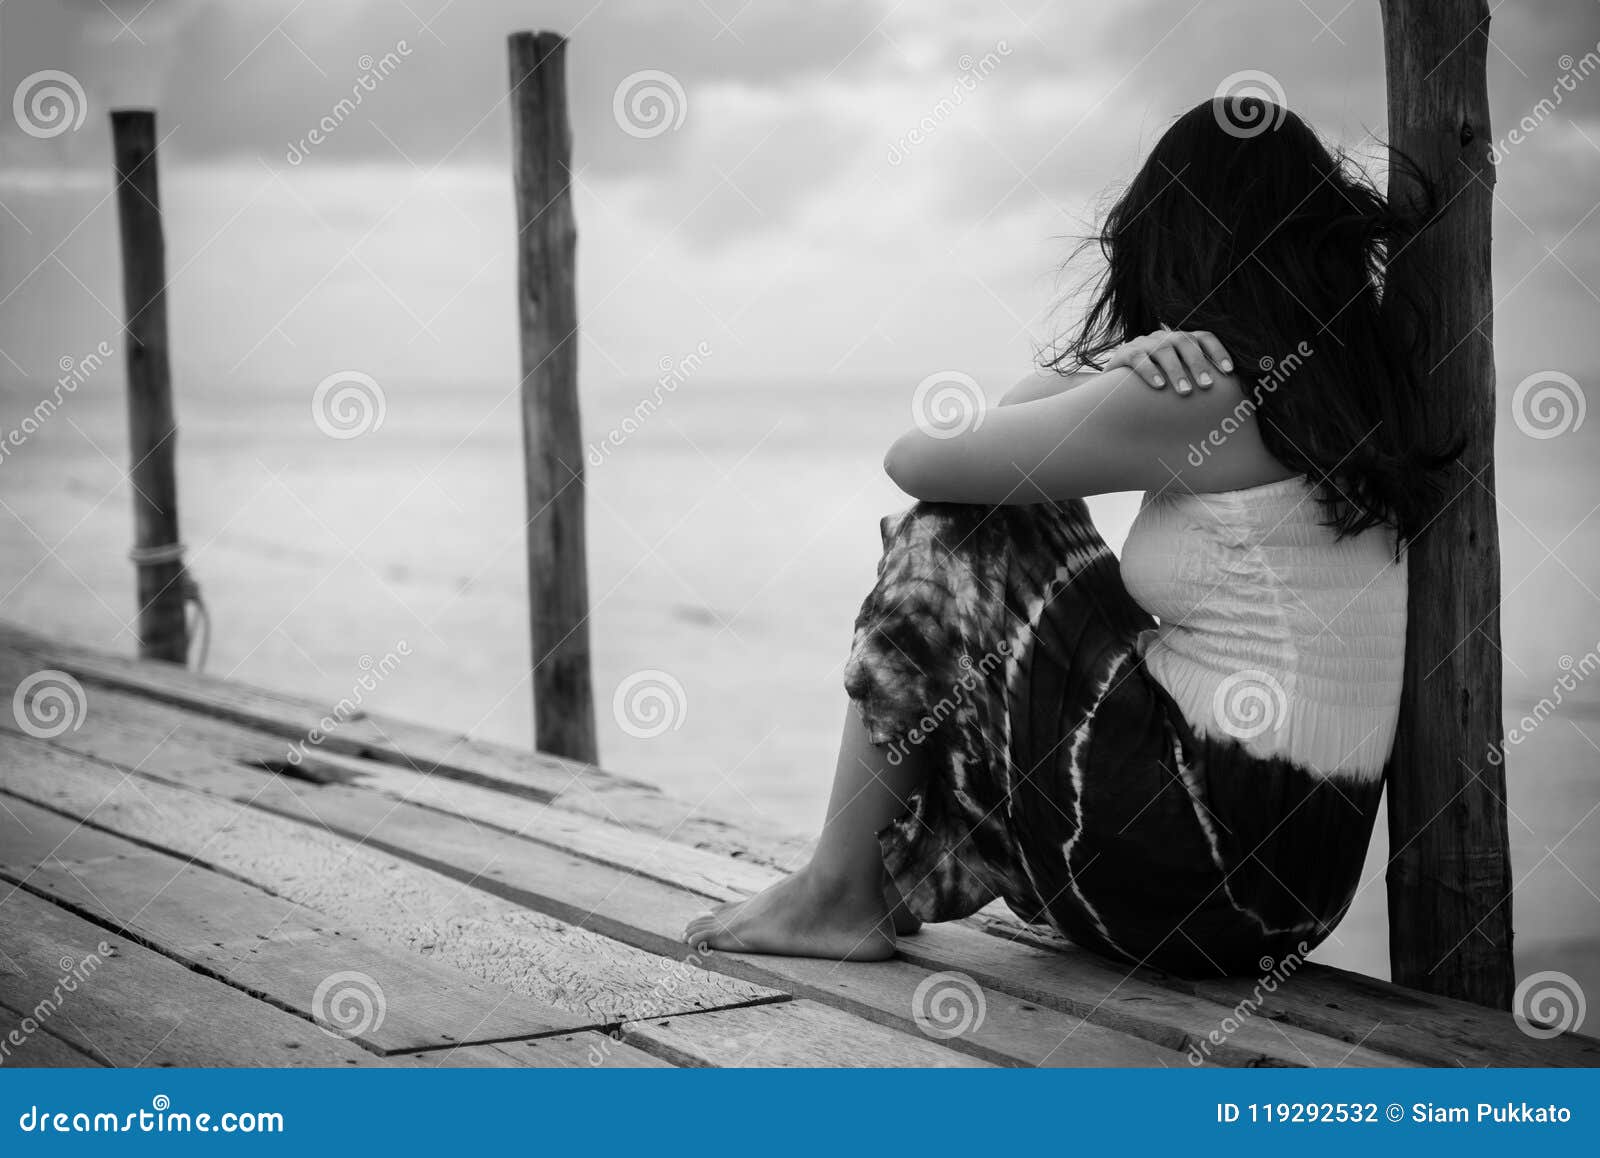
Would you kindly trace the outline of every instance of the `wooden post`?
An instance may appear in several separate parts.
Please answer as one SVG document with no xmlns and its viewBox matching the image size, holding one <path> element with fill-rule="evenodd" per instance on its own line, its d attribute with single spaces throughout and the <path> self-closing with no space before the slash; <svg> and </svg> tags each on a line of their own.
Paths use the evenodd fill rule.
<svg viewBox="0 0 1600 1158">
<path fill-rule="evenodd" d="M 135 560 L 140 656 L 184 664 L 189 643 L 185 611 L 186 595 L 177 509 L 176 430 L 170 382 L 163 227 L 158 189 L 155 113 L 148 110 L 119 110 L 111 113 L 123 277 L 131 468 L 129 472 L 135 516 Z"/>
<path fill-rule="evenodd" d="M 1394 982 L 1502 1008 L 1509 1007 L 1513 990 L 1511 885 L 1502 752 L 1499 557 L 1493 455 L 1495 380 L 1492 343 L 1491 220 L 1493 173 L 1485 64 L 1489 19 L 1487 0 L 1382 0 L 1391 146 L 1413 159 L 1438 186 L 1443 212 L 1431 230 L 1390 263 L 1393 286 L 1427 277 L 1431 305 L 1427 405 L 1432 420 L 1461 431 L 1465 454 L 1452 472 L 1443 511 L 1410 547 L 1405 707 L 1387 785 L 1391 859 L 1387 875 L 1391 965 Z M 1414 183 L 1399 165 L 1391 167 L 1390 196 L 1397 204 L 1415 198 Z"/>
<path fill-rule="evenodd" d="M 577 387 L 576 233 L 571 198 L 571 139 L 565 95 L 564 39 L 557 34 L 520 32 L 509 37 L 514 182 L 518 229 L 518 293 L 522 378 L 521 389 L 527 508 L 527 540 L 536 741 L 540 750 L 592 763 L 597 761 L 588 618 L 584 475 Z"/>
</svg>

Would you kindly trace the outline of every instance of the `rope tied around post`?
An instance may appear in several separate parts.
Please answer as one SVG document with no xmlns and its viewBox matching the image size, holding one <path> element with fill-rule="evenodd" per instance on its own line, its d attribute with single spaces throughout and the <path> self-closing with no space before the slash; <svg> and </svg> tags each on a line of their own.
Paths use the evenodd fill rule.
<svg viewBox="0 0 1600 1158">
<path fill-rule="evenodd" d="M 129 549 L 128 558 L 139 569 L 175 565 L 179 568 L 178 585 L 180 594 L 186 606 L 192 605 L 195 610 L 194 622 L 188 633 L 190 643 L 195 646 L 198 653 L 194 666 L 196 670 L 203 670 L 208 656 L 211 624 L 199 583 L 187 569 L 184 557 L 187 545 L 179 541 L 149 546 L 134 546 Z"/>
</svg>

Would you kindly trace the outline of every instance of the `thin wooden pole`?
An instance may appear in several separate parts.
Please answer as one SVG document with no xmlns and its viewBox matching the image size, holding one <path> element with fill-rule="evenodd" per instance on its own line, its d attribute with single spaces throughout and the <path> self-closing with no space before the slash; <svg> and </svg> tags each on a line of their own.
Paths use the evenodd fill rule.
<svg viewBox="0 0 1600 1158">
<path fill-rule="evenodd" d="M 189 644 L 185 610 L 186 597 L 177 506 L 176 429 L 170 379 L 163 227 L 158 187 L 155 114 L 148 110 L 121 110 L 111 112 L 123 276 L 131 468 L 129 473 L 134 505 L 139 644 L 141 657 L 185 663 Z"/>
<path fill-rule="evenodd" d="M 1414 160 L 1438 186 L 1443 213 L 1428 233 L 1391 262 L 1392 285 L 1403 290 L 1409 279 L 1429 279 L 1431 354 L 1426 386 L 1430 418 L 1463 434 L 1465 453 L 1453 472 L 1443 511 L 1410 546 L 1405 706 L 1388 784 L 1388 811 L 1392 856 L 1387 877 L 1392 975 L 1397 983 L 1506 1009 L 1513 993 L 1511 886 L 1503 767 L 1492 754 L 1502 751 L 1499 556 L 1494 469 L 1495 380 L 1492 341 L 1491 214 L 1494 179 L 1485 64 L 1489 19 L 1487 0 L 1383 0 L 1390 146 Z M 1397 202 L 1415 198 L 1414 183 L 1401 165 L 1391 167 L 1390 196 Z"/>
<path fill-rule="evenodd" d="M 522 375 L 521 389 L 527 508 L 527 540 L 536 741 L 540 750 L 592 763 L 597 760 L 588 617 L 584 475 L 577 387 L 576 231 L 571 198 L 571 139 L 565 94 L 564 39 L 559 34 L 519 32 L 509 37 L 514 180 L 518 227 L 518 297 Z"/>
</svg>

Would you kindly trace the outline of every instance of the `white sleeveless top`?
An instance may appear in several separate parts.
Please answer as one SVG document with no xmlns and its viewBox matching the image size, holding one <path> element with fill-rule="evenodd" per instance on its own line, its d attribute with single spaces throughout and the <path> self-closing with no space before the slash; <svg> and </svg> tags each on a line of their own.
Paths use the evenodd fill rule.
<svg viewBox="0 0 1600 1158">
<path fill-rule="evenodd" d="M 1215 494 L 1164 493 L 1147 495 L 1125 543 L 1120 570 L 1128 591 L 1161 625 L 1142 634 L 1139 645 L 1150 673 L 1171 694 L 1191 726 L 1202 735 L 1232 737 L 1260 757 L 1282 756 L 1315 773 L 1366 780 L 1381 774 L 1392 748 L 1398 715 L 1406 630 L 1407 582 L 1405 558 L 1394 560 L 1394 532 L 1378 527 L 1341 541 L 1324 524 L 1313 486 L 1300 476 L 1264 486 Z"/>
</svg>

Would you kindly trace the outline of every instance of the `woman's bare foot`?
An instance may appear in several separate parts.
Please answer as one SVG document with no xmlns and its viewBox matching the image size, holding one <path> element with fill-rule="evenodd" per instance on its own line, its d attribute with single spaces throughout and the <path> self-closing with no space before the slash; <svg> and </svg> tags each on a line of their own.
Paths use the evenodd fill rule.
<svg viewBox="0 0 1600 1158">
<path fill-rule="evenodd" d="M 727 903 L 692 921 L 683 935 L 688 943 L 725 951 L 816 957 L 837 960 L 872 961 L 888 959 L 896 952 L 888 899 L 879 887 L 863 889 L 818 879 L 818 875 L 804 868 L 745 901 Z"/>
</svg>

